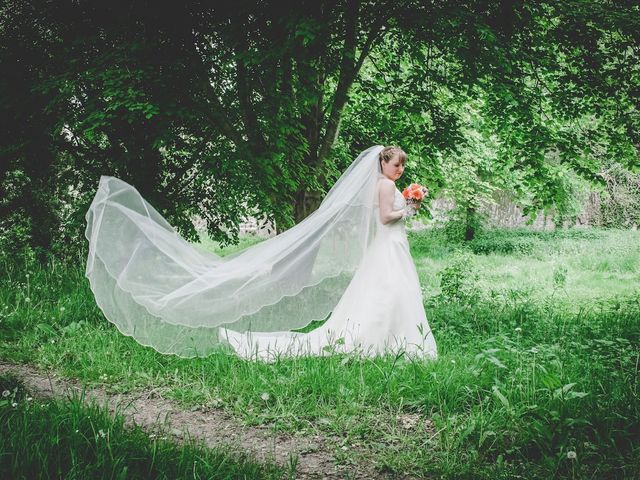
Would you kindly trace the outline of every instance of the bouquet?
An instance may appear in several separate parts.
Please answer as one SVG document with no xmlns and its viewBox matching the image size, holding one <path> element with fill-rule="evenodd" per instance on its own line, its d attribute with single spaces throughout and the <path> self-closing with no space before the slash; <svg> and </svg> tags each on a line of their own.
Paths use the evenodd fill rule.
<svg viewBox="0 0 640 480">
<path fill-rule="evenodd" d="M 427 188 L 416 183 L 412 183 L 407 187 L 403 190 L 402 195 L 406 199 L 407 203 L 418 204 L 428 195 L 428 190 Z"/>
<path fill-rule="evenodd" d="M 408 210 L 409 210 L 409 215 L 415 215 L 417 208 L 424 198 L 424 197 L 428 195 L 428 189 L 425 187 L 416 183 L 412 183 L 407 187 L 403 190 L 402 194 L 406 201 Z"/>
</svg>

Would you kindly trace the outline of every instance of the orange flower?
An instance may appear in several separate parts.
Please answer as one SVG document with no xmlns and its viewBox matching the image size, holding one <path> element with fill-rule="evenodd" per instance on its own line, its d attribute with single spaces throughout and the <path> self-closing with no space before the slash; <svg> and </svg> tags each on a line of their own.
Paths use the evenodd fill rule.
<svg viewBox="0 0 640 480">
<path fill-rule="evenodd" d="M 413 183 L 403 190 L 402 194 L 405 199 L 409 199 L 418 201 L 422 201 L 428 192 L 426 188 L 416 183 Z"/>
</svg>

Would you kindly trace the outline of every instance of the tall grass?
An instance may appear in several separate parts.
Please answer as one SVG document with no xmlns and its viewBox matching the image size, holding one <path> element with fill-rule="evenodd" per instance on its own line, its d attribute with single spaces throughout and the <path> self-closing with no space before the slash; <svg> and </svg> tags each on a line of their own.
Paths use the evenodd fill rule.
<svg viewBox="0 0 640 480">
<path fill-rule="evenodd" d="M 4 393 L 0 403 L 0 424 L 2 428 L 0 436 L 0 479 L 39 478 L 89 479 L 93 478 L 216 479 L 245 478 L 285 478 L 283 470 L 273 464 L 259 465 L 242 454 L 221 449 L 210 450 L 190 440 L 180 446 L 167 440 L 162 431 L 150 434 L 137 427 L 125 427 L 122 415 L 111 416 L 105 407 L 85 404 L 82 395 L 74 395 L 68 400 L 43 400 L 31 397 L 18 378 L 3 374 L 0 378 L 0 392 Z"/>
<path fill-rule="evenodd" d="M 414 361 L 398 355 L 365 359 L 344 355 L 322 358 L 283 359 L 273 364 L 249 363 L 221 353 L 204 359 L 186 360 L 158 354 L 117 333 L 102 317 L 91 296 L 80 265 L 64 266 L 53 262 L 45 267 L 8 261 L 1 266 L 4 275 L 0 285 L 0 358 L 25 361 L 117 391 L 157 388 L 186 406 L 201 404 L 225 409 L 248 424 L 266 424 L 283 431 L 331 434 L 341 438 L 335 453 L 339 461 L 354 462 L 363 447 L 380 471 L 418 475 L 438 474 L 458 478 L 490 478 L 519 475 L 529 478 L 567 477 L 632 478 L 640 471 L 638 379 L 640 332 L 640 277 L 637 272 L 640 244 L 637 232 L 593 231 L 573 233 L 489 232 L 469 246 L 447 242 L 437 231 L 410 235 L 410 243 L 422 283 L 427 313 L 440 353 L 438 361 Z M 402 421 L 407 415 L 421 420 L 407 428 Z"/>
</svg>

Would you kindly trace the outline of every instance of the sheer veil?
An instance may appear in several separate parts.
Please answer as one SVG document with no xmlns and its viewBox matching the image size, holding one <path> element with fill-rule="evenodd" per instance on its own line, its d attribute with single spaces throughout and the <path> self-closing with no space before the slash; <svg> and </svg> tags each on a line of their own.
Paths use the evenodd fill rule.
<svg viewBox="0 0 640 480">
<path fill-rule="evenodd" d="M 157 211 L 143 199 L 134 187 L 114 177 L 102 176 L 94 199 L 86 215 L 87 225 L 85 234 L 89 242 L 86 274 L 97 303 L 106 317 L 124 334 L 163 353 L 169 353 L 184 357 L 206 356 L 216 350 L 230 348 L 218 331 L 220 327 L 239 332 L 275 332 L 301 328 L 314 320 L 325 319 L 339 301 L 375 234 L 374 201 L 376 183 L 380 170 L 378 159 L 383 146 L 373 146 L 360 153 L 331 189 L 317 210 L 291 229 L 232 255 L 221 257 L 186 242 Z"/>
</svg>

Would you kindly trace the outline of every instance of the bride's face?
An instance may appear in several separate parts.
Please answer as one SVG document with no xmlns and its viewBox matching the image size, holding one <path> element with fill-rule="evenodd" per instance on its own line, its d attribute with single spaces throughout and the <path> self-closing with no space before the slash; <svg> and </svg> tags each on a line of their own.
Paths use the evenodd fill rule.
<svg viewBox="0 0 640 480">
<path fill-rule="evenodd" d="M 381 163 L 382 173 L 388 178 L 394 181 L 398 179 L 403 174 L 404 168 L 404 163 L 400 161 L 399 155 L 395 155 L 392 159 L 387 162 L 383 160 Z"/>
</svg>

